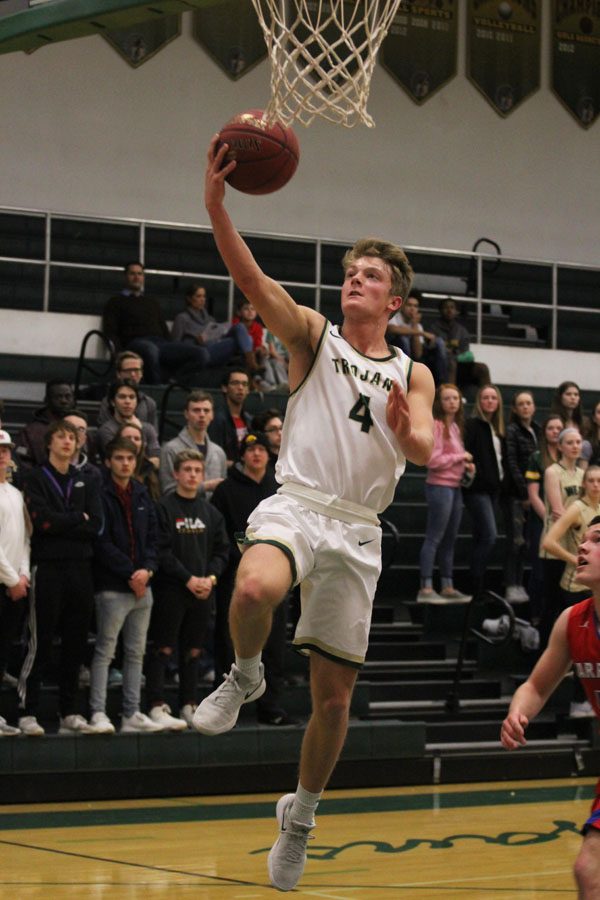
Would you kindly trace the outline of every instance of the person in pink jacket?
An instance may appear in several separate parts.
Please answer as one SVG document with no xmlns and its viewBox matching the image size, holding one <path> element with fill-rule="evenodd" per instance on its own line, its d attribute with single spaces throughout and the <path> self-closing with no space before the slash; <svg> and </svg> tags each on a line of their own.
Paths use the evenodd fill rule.
<svg viewBox="0 0 600 900">
<path fill-rule="evenodd" d="M 433 405 L 434 425 L 434 448 L 429 462 L 425 488 L 427 504 L 427 522 L 425 538 L 420 554 L 420 568 L 421 586 L 417 596 L 417 602 L 434 604 L 465 603 L 472 599 L 454 588 L 453 579 L 454 548 L 463 509 L 461 485 L 472 479 L 475 467 L 470 453 L 465 450 L 462 437 L 464 418 L 462 395 L 456 385 L 444 383 L 437 388 Z M 433 589 L 433 569 L 437 555 L 441 579 L 441 588 L 439 593 Z"/>
</svg>

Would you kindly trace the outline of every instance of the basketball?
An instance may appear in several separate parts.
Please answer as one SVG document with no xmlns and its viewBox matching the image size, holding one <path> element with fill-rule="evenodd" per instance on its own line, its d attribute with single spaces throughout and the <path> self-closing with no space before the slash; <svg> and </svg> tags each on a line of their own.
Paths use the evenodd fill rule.
<svg viewBox="0 0 600 900">
<path fill-rule="evenodd" d="M 271 193 L 280 189 L 291 179 L 295 172 L 299 161 L 299 143 L 293 130 L 279 123 L 268 125 L 263 119 L 263 110 L 252 109 L 235 116 L 220 130 L 218 147 L 225 143 L 229 146 L 225 162 L 235 159 L 237 164 L 233 172 L 228 175 L 226 179 L 231 186 L 244 193 L 256 195 Z"/>
</svg>

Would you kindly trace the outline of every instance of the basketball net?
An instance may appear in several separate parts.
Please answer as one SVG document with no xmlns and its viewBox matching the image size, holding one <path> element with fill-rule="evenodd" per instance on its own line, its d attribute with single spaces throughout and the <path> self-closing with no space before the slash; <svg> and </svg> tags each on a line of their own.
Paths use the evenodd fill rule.
<svg viewBox="0 0 600 900">
<path fill-rule="evenodd" d="M 296 120 L 307 126 L 317 116 L 349 128 L 361 122 L 372 128 L 375 124 L 366 107 L 377 53 L 400 4 L 399 0 L 252 0 L 263 31 L 271 61 L 271 99 L 265 112 L 267 122 L 281 121 L 287 126 Z"/>
</svg>

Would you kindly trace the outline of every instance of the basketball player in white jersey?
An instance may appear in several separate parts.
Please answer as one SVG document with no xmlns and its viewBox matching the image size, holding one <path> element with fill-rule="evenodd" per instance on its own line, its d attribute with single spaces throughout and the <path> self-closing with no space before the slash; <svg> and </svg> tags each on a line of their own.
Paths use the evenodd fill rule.
<svg viewBox="0 0 600 900">
<path fill-rule="evenodd" d="M 259 698 L 265 689 L 261 651 L 270 631 L 272 612 L 293 584 L 301 583 L 302 611 L 293 643 L 309 656 L 313 711 L 304 736 L 297 791 L 279 799 L 276 812 L 281 832 L 267 860 L 272 885 L 282 890 L 292 890 L 302 874 L 316 807 L 341 751 L 346 735 L 351 697 L 358 670 L 366 655 L 373 599 L 381 565 L 381 533 L 377 516 L 389 505 L 406 460 L 425 465 L 433 447 L 433 379 L 428 369 L 384 342 L 388 320 L 408 294 L 413 273 L 404 252 L 394 245 L 371 238 L 357 243 L 343 261 L 345 275 L 341 293 L 343 327 L 332 326 L 318 311 L 297 305 L 287 292 L 261 270 L 224 208 L 225 179 L 235 166 L 235 161 L 223 165 L 227 144 L 217 150 L 217 135 L 209 147 L 204 196 L 218 250 L 237 286 L 256 308 L 268 329 L 288 347 L 290 396 L 276 473 L 280 492 L 260 504 L 250 517 L 230 610 L 230 629 L 237 660 L 221 686 L 201 703 L 194 716 L 194 727 L 205 734 L 219 734 L 235 726 L 241 705 Z"/>
</svg>

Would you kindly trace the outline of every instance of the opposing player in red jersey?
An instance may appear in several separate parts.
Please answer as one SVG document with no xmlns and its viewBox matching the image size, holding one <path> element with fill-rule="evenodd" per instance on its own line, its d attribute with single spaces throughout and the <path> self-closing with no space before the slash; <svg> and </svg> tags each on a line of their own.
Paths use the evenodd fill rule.
<svg viewBox="0 0 600 900">
<path fill-rule="evenodd" d="M 525 730 L 530 720 L 537 715 L 569 669 L 574 666 L 596 715 L 600 718 L 600 515 L 591 521 L 578 550 L 577 565 L 577 582 L 590 589 L 592 596 L 564 610 L 556 621 L 547 647 L 526 682 L 517 689 L 511 702 L 508 714 L 501 727 L 501 742 L 508 751 L 526 744 Z M 574 867 L 580 900 L 600 900 L 600 784 L 599 780 L 591 813 L 582 830 L 584 839 Z"/>
</svg>

